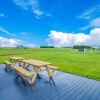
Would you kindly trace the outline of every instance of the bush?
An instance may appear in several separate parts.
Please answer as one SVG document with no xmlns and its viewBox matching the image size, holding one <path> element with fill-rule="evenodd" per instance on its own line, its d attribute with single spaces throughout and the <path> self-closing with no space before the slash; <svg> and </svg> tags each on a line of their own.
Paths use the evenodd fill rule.
<svg viewBox="0 0 100 100">
<path fill-rule="evenodd" d="M 86 49 L 90 49 L 91 47 L 90 46 L 82 45 L 74 45 L 73 48 L 76 49 L 81 49 L 85 48 Z"/>
<path fill-rule="evenodd" d="M 40 46 L 40 48 L 56 48 L 53 46 Z"/>
</svg>

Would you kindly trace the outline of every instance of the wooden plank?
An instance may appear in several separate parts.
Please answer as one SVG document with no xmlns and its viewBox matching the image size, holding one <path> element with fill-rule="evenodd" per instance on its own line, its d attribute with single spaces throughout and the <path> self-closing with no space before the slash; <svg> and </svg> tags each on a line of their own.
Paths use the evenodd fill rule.
<svg viewBox="0 0 100 100">
<path fill-rule="evenodd" d="M 10 59 L 19 60 L 25 59 L 26 58 L 20 57 L 10 57 Z"/>
<path fill-rule="evenodd" d="M 51 96 L 52 95 L 52 97 L 56 98 L 61 97 L 65 91 L 65 90 L 70 90 L 71 87 L 76 86 L 78 82 L 80 83 L 80 82 L 83 82 L 84 80 L 80 78 L 78 78 L 77 77 L 75 78 L 74 76 L 73 79 L 76 79 L 68 82 L 66 80 L 62 80 L 62 84 L 60 83 L 60 85 L 59 86 L 56 86 L 57 90 L 55 91 L 54 87 L 50 89 L 51 91 L 48 91 L 49 92 L 49 95 L 48 96 L 44 96 L 44 98 L 43 98 L 43 96 L 40 97 L 41 98 L 41 100 L 49 98 L 49 96 Z M 44 95 L 46 94 L 44 93 Z M 79 81 L 79 80 L 81 80 Z M 61 82 L 61 81 L 60 82 Z M 47 89 L 46 89 L 47 90 Z M 52 89 L 52 90 L 51 89 Z"/>
<path fill-rule="evenodd" d="M 49 65 L 46 67 L 57 70 L 59 68 L 54 66 Z"/>
<path fill-rule="evenodd" d="M 33 85 L 35 80 L 37 76 L 37 72 L 30 72 L 21 67 L 15 66 L 13 66 L 14 70 L 17 72 L 18 76 L 24 75 L 25 76 L 27 80 L 30 85 Z"/>
<path fill-rule="evenodd" d="M 12 63 L 8 61 L 4 61 L 4 63 L 6 66 L 6 68 L 8 68 L 12 70 L 13 70 L 12 64 L 13 65 Z"/>
<path fill-rule="evenodd" d="M 21 67 L 15 66 L 13 66 L 14 70 L 15 70 L 21 73 L 26 76 L 31 76 L 35 74 L 37 72 L 30 72 L 26 70 Z"/>
<path fill-rule="evenodd" d="M 5 61 L 3 62 L 9 65 L 12 65 L 12 63 L 8 61 Z"/>
<path fill-rule="evenodd" d="M 100 100 L 100 92 L 99 90 L 99 95 L 98 95 L 96 100 Z"/>
<path fill-rule="evenodd" d="M 21 62 L 30 64 L 31 65 L 41 67 L 41 66 L 45 66 L 50 64 L 52 64 L 48 62 L 44 62 L 35 60 L 22 60 Z"/>
<path fill-rule="evenodd" d="M 42 88 L 42 86 L 38 88 L 38 90 L 37 91 L 35 91 L 35 94 L 37 95 L 36 100 L 38 100 L 40 98 L 42 99 L 43 97 L 45 97 L 45 96 L 49 95 L 49 98 L 50 98 L 50 94 L 53 92 L 52 90 L 55 90 L 58 87 L 59 89 L 60 83 L 61 81 L 63 82 L 64 81 L 66 80 L 66 83 L 68 81 L 66 75 L 65 78 L 62 77 L 61 79 L 60 77 L 57 79 L 57 81 L 55 81 L 56 84 L 54 87 L 53 84 L 50 85 L 50 84 L 45 84 L 45 88 L 44 87 Z M 73 80 L 74 78 L 73 79 L 71 78 L 69 80 Z M 39 91 L 37 94 L 36 92 Z M 41 87 L 42 89 L 40 89 Z M 56 91 L 54 93 L 56 93 Z M 46 100 L 45 98 L 44 100 Z M 58 80 L 58 79 L 60 79 Z M 56 86 L 58 86 L 56 87 Z M 53 89 L 51 90 L 51 89 Z M 45 91 L 45 90 L 47 90 Z M 39 97 L 37 98 L 37 97 Z M 49 90 L 50 90 L 50 91 Z"/>
<path fill-rule="evenodd" d="M 97 82 L 98 86 L 99 85 L 92 95 L 89 97 L 89 100 L 97 100 L 97 99 L 100 94 L 100 82 Z M 99 98 L 99 100 L 100 100 L 100 99 Z"/>
<path fill-rule="evenodd" d="M 92 81 L 90 85 L 88 85 L 86 89 L 81 92 L 75 99 L 76 100 L 81 100 L 88 92 L 93 86 L 95 83 L 96 85 L 96 81 Z"/>
<path fill-rule="evenodd" d="M 84 84 L 88 81 L 84 79 L 85 80 L 80 80 L 75 83 L 74 85 L 67 88 L 68 87 L 64 87 L 59 95 L 58 95 L 55 97 L 59 96 L 59 99 L 65 99 L 67 97 L 64 97 L 65 95 L 68 96 L 66 95 L 75 89 L 75 88 L 79 88 L 78 89 Z"/>
<path fill-rule="evenodd" d="M 90 89 L 87 93 L 82 99 L 82 100 L 86 100 L 87 99 L 88 100 L 91 96 L 96 90 L 100 84 L 97 83 L 99 82 L 95 82 L 95 83 Z M 89 85 L 91 85 L 90 83 Z"/>
<path fill-rule="evenodd" d="M 81 83 L 80 86 L 76 87 L 65 95 L 65 96 L 62 97 L 62 99 L 68 98 L 68 100 L 74 100 L 74 98 L 80 94 L 86 87 L 87 89 L 87 86 L 91 84 L 91 80 L 87 80 L 83 85 Z"/>
</svg>

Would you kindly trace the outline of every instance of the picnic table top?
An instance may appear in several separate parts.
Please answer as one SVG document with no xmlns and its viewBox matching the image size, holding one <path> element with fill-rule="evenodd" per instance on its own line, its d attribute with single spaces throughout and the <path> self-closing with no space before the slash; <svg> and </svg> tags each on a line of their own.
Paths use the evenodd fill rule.
<svg viewBox="0 0 100 100">
<path fill-rule="evenodd" d="M 23 60 L 20 62 L 26 63 L 31 65 L 40 67 L 50 65 L 52 63 L 46 62 L 35 60 Z"/>
<path fill-rule="evenodd" d="M 21 57 L 10 57 L 10 59 L 19 60 L 23 60 L 25 58 Z"/>
</svg>

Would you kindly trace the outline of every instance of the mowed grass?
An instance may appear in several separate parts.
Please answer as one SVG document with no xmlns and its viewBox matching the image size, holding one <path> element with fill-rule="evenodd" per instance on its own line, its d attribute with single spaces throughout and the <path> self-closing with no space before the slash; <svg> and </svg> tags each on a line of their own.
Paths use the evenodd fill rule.
<svg viewBox="0 0 100 100">
<path fill-rule="evenodd" d="M 0 64 L 2 64 L 4 60 L 9 60 L 9 57 L 12 56 L 19 56 L 23 57 L 27 59 L 35 59 L 43 61 L 50 62 L 55 66 L 59 67 L 59 70 L 70 73 L 75 74 L 86 77 L 91 78 L 96 80 L 100 80 L 100 51 L 98 50 L 94 50 L 93 53 L 89 52 L 84 53 L 78 52 L 74 49 L 62 48 L 35 48 L 33 49 L 18 49 L 20 50 L 14 49 L 0 49 Z M 7 55 L 1 56 L 4 54 L 14 54 L 12 55 Z"/>
</svg>

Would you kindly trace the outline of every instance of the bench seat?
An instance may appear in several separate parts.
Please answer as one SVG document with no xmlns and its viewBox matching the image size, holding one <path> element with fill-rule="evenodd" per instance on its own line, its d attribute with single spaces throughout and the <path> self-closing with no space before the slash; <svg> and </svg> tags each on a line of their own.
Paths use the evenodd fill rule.
<svg viewBox="0 0 100 100">
<path fill-rule="evenodd" d="M 12 70 L 13 70 L 12 64 L 13 65 L 10 61 L 4 61 L 4 63 L 6 66 L 6 68 L 8 68 Z"/>
<path fill-rule="evenodd" d="M 14 70 L 17 72 L 18 76 L 24 75 L 25 76 L 27 80 L 30 85 L 34 84 L 35 78 L 36 80 L 37 73 L 35 72 L 30 72 L 21 67 L 17 66 L 13 66 Z"/>
<path fill-rule="evenodd" d="M 51 69 L 53 69 L 57 70 L 59 68 L 54 66 L 48 65 L 47 67 Z"/>
</svg>

